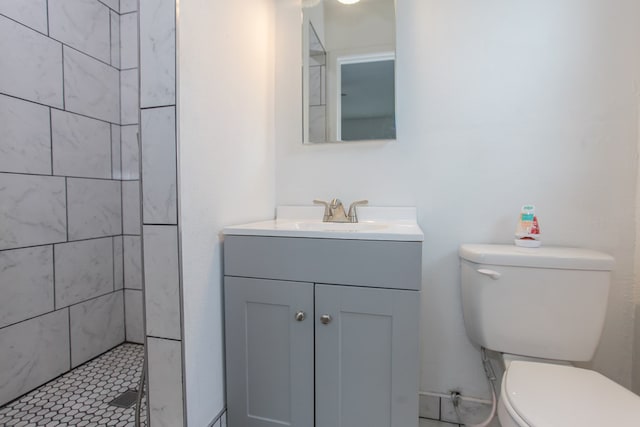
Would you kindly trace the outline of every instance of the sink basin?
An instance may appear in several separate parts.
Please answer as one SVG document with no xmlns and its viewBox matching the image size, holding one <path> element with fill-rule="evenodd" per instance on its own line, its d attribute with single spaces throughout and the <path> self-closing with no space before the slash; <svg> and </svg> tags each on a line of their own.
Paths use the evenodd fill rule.
<svg viewBox="0 0 640 427">
<path fill-rule="evenodd" d="M 322 206 L 279 206 L 277 210 L 276 219 L 226 227 L 222 233 L 226 235 L 252 235 L 282 237 L 318 238 L 370 240 L 423 241 L 424 236 L 416 221 L 416 209 L 412 207 L 378 207 L 364 206 L 358 208 L 359 223 L 343 223 L 323 222 L 322 218 L 324 211 Z"/>
<path fill-rule="evenodd" d="M 317 222 L 311 222 L 299 221 L 293 223 L 293 227 L 299 230 L 334 232 L 347 232 L 356 233 L 366 231 L 378 231 L 383 230 L 389 227 L 389 224 L 383 223 L 368 222 L 348 223 Z"/>
</svg>

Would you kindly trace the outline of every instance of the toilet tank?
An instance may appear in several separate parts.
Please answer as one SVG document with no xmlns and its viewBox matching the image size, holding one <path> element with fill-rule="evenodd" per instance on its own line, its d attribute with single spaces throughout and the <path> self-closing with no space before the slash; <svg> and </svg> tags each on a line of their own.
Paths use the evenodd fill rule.
<svg viewBox="0 0 640 427">
<path fill-rule="evenodd" d="M 534 357 L 571 361 L 587 361 L 592 358 L 599 341 L 605 318 L 610 282 L 610 274 L 614 261 L 612 257 L 603 253 L 586 249 L 557 247 L 523 248 L 510 245 L 491 245 L 463 244 L 459 250 L 461 261 L 461 290 L 464 321 L 468 337 L 477 345 L 496 351 Z"/>
</svg>

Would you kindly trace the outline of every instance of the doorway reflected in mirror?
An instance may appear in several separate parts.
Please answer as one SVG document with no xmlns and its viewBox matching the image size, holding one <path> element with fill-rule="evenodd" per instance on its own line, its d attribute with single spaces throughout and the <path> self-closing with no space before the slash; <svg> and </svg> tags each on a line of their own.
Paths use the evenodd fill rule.
<svg viewBox="0 0 640 427">
<path fill-rule="evenodd" d="M 362 0 L 356 4 L 346 5 L 334 0 L 303 1 L 303 70 L 303 142 L 312 143 L 375 140 L 394 140 L 396 136 L 395 113 L 395 0 Z"/>
<path fill-rule="evenodd" d="M 341 100 L 339 118 L 338 140 L 347 141 L 385 139 L 396 139 L 395 122 L 395 99 L 394 70 L 395 60 L 392 53 L 386 55 L 345 57 L 337 59 L 340 66 L 340 77 L 338 81 L 340 85 Z"/>
</svg>

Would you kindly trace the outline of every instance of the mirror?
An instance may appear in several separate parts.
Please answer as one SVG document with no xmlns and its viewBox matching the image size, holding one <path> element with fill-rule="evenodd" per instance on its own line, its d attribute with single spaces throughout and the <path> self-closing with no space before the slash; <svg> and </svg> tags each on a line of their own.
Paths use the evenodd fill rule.
<svg viewBox="0 0 640 427">
<path fill-rule="evenodd" d="M 302 34 L 303 58 L 303 143 L 313 143 L 376 140 L 392 140 L 396 138 L 395 115 L 395 0 L 361 0 L 353 4 L 344 4 L 337 0 L 302 0 L 303 30 Z"/>
</svg>

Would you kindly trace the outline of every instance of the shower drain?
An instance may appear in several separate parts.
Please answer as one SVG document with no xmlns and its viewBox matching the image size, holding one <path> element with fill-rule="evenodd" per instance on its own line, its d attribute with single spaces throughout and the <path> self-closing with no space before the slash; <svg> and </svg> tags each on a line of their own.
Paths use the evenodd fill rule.
<svg viewBox="0 0 640 427">
<path fill-rule="evenodd" d="M 123 408 L 129 408 L 136 404 L 138 391 L 129 389 L 108 403 L 111 406 Z"/>
</svg>

